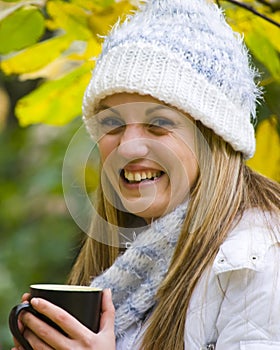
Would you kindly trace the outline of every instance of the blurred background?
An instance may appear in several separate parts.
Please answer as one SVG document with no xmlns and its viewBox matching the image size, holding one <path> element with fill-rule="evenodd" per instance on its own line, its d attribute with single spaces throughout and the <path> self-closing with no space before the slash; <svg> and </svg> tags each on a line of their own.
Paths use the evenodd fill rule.
<svg viewBox="0 0 280 350">
<path fill-rule="evenodd" d="M 81 125 L 81 106 L 82 96 L 90 77 L 90 72 L 94 65 L 92 58 L 100 52 L 102 38 L 116 21 L 136 6 L 139 1 L 89 0 L 38 0 L 0 1 L 0 224 L 0 350 L 11 348 L 12 340 L 8 328 L 8 315 L 11 307 L 19 302 L 22 295 L 31 283 L 43 282 L 64 283 L 79 248 L 80 239 L 84 234 L 70 214 L 65 201 L 62 183 L 62 171 L 64 158 L 70 142 Z M 225 10 L 230 25 L 237 31 L 244 33 L 244 39 L 251 53 L 253 63 L 261 72 L 261 85 L 264 91 L 264 99 L 258 110 L 259 119 L 256 126 L 257 150 L 255 157 L 247 163 L 261 173 L 280 182 L 280 24 L 280 0 L 244 1 L 240 4 L 235 1 L 220 1 L 216 3 Z M 94 168 L 82 174 L 77 153 L 73 158 L 73 172 L 77 171 L 77 178 L 88 177 L 91 188 L 95 187 L 97 174 Z"/>
<path fill-rule="evenodd" d="M 65 151 L 78 123 L 74 122 L 62 127 L 58 127 L 43 125 L 36 125 L 25 128 L 20 128 L 11 108 L 5 118 L 5 127 L 1 130 L 0 139 L 0 226 L 1 230 L 0 245 L 0 349 L 7 349 L 12 347 L 11 337 L 8 331 L 8 313 L 12 306 L 18 303 L 23 292 L 28 291 L 29 284 L 36 282 L 48 282 L 65 283 L 70 268 L 75 255 L 81 232 L 69 214 L 65 204 L 62 189 L 61 172 Z M 30 88 L 30 84 L 18 84 L 17 79 L 5 79 L 2 75 L 1 79 L 2 87 L 6 92 L 11 93 L 9 103 L 12 108 L 15 95 L 19 96 Z M 4 103 L 1 102 L 0 114 L 2 118 Z"/>
</svg>

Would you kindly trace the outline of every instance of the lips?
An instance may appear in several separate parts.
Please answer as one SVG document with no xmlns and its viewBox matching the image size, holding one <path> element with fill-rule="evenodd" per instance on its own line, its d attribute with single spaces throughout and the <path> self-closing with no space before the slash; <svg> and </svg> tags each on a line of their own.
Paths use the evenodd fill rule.
<svg viewBox="0 0 280 350">
<path fill-rule="evenodd" d="M 151 181 L 155 180 L 160 177 L 163 173 L 162 171 L 148 170 L 135 171 L 123 170 L 122 172 L 122 176 L 126 182 L 131 184 L 143 182 L 141 181 Z"/>
</svg>

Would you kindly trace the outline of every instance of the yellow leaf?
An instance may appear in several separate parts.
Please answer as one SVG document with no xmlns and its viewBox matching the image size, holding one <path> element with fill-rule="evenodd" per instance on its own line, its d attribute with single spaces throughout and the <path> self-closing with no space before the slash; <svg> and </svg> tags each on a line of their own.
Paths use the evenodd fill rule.
<svg viewBox="0 0 280 350">
<path fill-rule="evenodd" d="M 98 42 L 93 38 L 87 42 L 87 47 L 83 55 L 84 59 L 91 59 L 96 57 L 100 54 L 101 50 L 101 46 L 100 42 Z"/>
<path fill-rule="evenodd" d="M 94 57 L 98 56 L 101 50 L 101 44 L 92 38 L 85 42 L 77 42 L 77 46 L 75 49 L 74 41 L 67 51 L 63 52 L 63 54 L 39 70 L 30 73 L 20 74 L 20 80 L 22 81 L 31 79 L 44 78 L 50 80 L 58 79 L 64 75 L 68 73 L 85 62 L 85 61 L 89 62 L 93 67 Z"/>
<path fill-rule="evenodd" d="M 223 6 L 225 9 L 226 17 L 227 21 L 233 29 L 234 30 L 240 33 L 244 33 L 245 35 L 252 30 L 253 23 L 255 16 L 250 12 L 246 11 L 243 9 L 237 6 L 232 4 L 228 4 L 227 2 L 223 2 Z"/>
<path fill-rule="evenodd" d="M 256 153 L 253 158 L 247 161 L 247 164 L 252 168 L 266 176 L 280 182 L 280 139 L 279 135 L 277 131 L 277 121 L 276 117 L 272 117 L 261 122 L 257 129 L 256 136 L 257 149 Z"/>
<path fill-rule="evenodd" d="M 80 40 L 86 40 L 90 38 L 92 34 L 88 27 L 88 13 L 81 7 L 71 3 L 70 3 L 57 0 L 53 1 L 47 1 L 47 11 L 51 19 L 48 22 L 48 27 L 53 30 L 60 29 L 65 30 L 67 34 L 72 36 L 73 40 L 75 39 Z"/>
<path fill-rule="evenodd" d="M 89 18 L 89 25 L 93 32 L 94 33 L 102 36 L 107 35 L 112 26 L 120 19 L 124 19 L 126 14 L 127 14 L 134 8 L 129 1 L 121 1 L 123 2 L 115 3 L 114 5 L 103 8 L 95 6 L 91 16 Z"/>
<path fill-rule="evenodd" d="M 31 93 L 19 100 L 16 106 L 15 112 L 21 126 L 26 126 L 31 124 L 42 123 L 53 125 L 63 125 L 69 122 L 73 119 L 81 114 L 81 108 L 83 95 L 91 76 L 91 66 L 87 63 L 72 71 L 72 72 L 57 80 L 51 81 L 47 81 Z"/>
<path fill-rule="evenodd" d="M 280 60 L 279 55 L 280 49 L 279 32 L 279 28 L 260 17 L 236 5 L 230 4 L 223 2 L 223 6 L 225 7 L 228 21 L 232 28 L 236 31 L 244 35 L 244 40 L 252 55 L 256 59 L 265 66 L 270 73 L 273 79 L 280 80 Z M 246 2 L 261 13 L 272 19 L 280 22 L 279 14 L 266 13 L 267 7 L 252 1 L 246 1 Z M 263 84 L 267 84 L 269 82 L 263 82 Z"/>
<path fill-rule="evenodd" d="M 58 79 L 74 69 L 76 67 L 80 66 L 81 62 L 77 60 L 73 60 L 68 57 L 59 57 L 51 62 L 40 70 L 34 72 L 22 74 L 19 76 L 20 80 L 21 81 L 30 80 L 41 78 L 52 80 Z"/>
<path fill-rule="evenodd" d="M 94 6 L 94 2 L 91 0 L 70 0 L 70 2 L 87 10 L 92 11 L 92 10 Z"/>
<path fill-rule="evenodd" d="M 5 59 L 0 63 L 0 67 L 6 75 L 13 74 L 21 74 L 35 71 L 41 68 L 49 63 L 56 58 L 71 44 L 72 40 L 68 35 L 62 35 L 64 36 L 55 37 L 51 39 L 41 42 L 32 46 L 9 58 Z"/>
<path fill-rule="evenodd" d="M 265 33 L 268 39 L 277 51 L 280 52 L 280 39 L 279 41 L 280 33 L 280 29 L 274 25 L 268 22 L 269 21 L 261 20 L 259 17 L 256 21 L 256 25 L 260 28 L 261 27 L 262 28 L 262 32 Z M 267 16 L 271 18 L 272 20 L 273 18 L 276 22 L 280 23 L 280 11 L 278 11 L 278 12 L 274 14 L 272 13 Z"/>
</svg>

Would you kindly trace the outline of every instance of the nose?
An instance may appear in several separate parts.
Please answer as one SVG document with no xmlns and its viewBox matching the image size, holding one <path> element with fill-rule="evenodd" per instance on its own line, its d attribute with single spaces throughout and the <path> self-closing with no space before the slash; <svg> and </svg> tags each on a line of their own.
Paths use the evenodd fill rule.
<svg viewBox="0 0 280 350">
<path fill-rule="evenodd" d="M 145 135 L 144 125 L 139 123 L 133 123 L 135 124 L 130 124 L 126 126 L 125 130 L 123 133 L 119 143 L 118 150 L 119 155 L 127 159 L 133 159 L 146 157 L 149 151 L 147 134 Z"/>
</svg>

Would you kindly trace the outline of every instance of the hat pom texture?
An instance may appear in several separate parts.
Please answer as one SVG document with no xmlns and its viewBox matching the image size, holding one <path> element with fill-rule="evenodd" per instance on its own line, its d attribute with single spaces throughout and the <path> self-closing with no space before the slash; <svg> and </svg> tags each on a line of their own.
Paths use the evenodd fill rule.
<svg viewBox="0 0 280 350">
<path fill-rule="evenodd" d="M 178 109 L 191 115 L 195 120 L 199 120 L 230 144 L 234 150 L 242 152 L 245 158 L 251 158 L 255 151 L 255 143 L 254 128 L 251 121 L 256 119 L 256 102 L 260 94 L 259 90 L 254 81 L 257 74 L 255 69 L 251 68 L 247 51 L 240 35 L 234 32 L 226 22 L 221 10 L 214 4 L 203 0 L 147 0 L 134 15 L 128 17 L 123 24 L 116 24 L 109 35 L 105 39 L 101 55 L 97 58 L 96 65 L 90 82 L 84 96 L 83 107 L 83 118 L 91 135 L 95 134 L 95 123 L 91 121 L 99 101 L 109 95 L 122 92 L 137 93 L 151 96 Z"/>
</svg>

